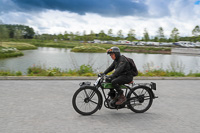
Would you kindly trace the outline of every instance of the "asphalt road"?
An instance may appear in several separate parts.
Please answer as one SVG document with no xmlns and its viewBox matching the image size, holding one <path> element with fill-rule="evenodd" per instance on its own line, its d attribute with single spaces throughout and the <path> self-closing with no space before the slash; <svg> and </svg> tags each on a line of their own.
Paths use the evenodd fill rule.
<svg viewBox="0 0 200 133">
<path fill-rule="evenodd" d="M 73 94 L 79 86 L 80 80 L 0 80 L 0 133 L 94 133 L 112 133 L 110 132 L 119 133 L 196 133 L 200 133 L 200 84 L 199 80 L 152 80 L 157 83 L 157 89 L 156 94 L 160 97 L 154 100 L 152 107 L 145 113 L 139 114 L 133 112 L 127 109 L 115 110 L 110 110 L 104 107 L 93 115 L 89 116 L 82 116 L 75 112 L 72 106 L 72 98 Z M 136 80 L 135 83 L 152 82 L 149 80 Z M 93 82 L 93 80 L 88 80 Z"/>
</svg>

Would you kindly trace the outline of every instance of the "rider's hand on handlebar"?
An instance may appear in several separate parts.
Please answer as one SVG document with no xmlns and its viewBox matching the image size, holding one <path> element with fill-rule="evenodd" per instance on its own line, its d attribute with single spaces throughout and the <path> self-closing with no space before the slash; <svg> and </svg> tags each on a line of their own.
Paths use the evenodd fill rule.
<svg viewBox="0 0 200 133">
<path fill-rule="evenodd" d="M 109 83 L 111 82 L 113 78 L 112 75 L 110 75 L 106 77 L 106 82 L 110 82 Z"/>
<path fill-rule="evenodd" d="M 98 77 L 101 77 L 105 75 L 104 73 L 100 73 L 99 72 Z"/>
</svg>

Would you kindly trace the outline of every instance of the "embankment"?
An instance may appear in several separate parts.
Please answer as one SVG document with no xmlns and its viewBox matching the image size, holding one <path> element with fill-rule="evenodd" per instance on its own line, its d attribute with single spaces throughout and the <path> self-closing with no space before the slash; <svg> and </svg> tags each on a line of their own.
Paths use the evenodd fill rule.
<svg viewBox="0 0 200 133">
<path fill-rule="evenodd" d="M 172 53 L 179 54 L 195 54 L 200 55 L 200 49 L 198 48 L 172 48 L 172 49 L 171 53 L 174 54 Z"/>
</svg>

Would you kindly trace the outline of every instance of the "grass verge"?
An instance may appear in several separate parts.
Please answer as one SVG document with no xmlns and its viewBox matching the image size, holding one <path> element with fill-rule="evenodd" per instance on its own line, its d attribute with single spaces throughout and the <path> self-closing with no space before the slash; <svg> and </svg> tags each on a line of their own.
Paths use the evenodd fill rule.
<svg viewBox="0 0 200 133">
<path fill-rule="evenodd" d="M 90 65 L 82 65 L 77 69 L 71 69 L 64 71 L 63 71 L 59 68 L 48 68 L 48 69 L 44 67 L 37 65 L 39 66 L 35 66 L 35 65 L 33 66 L 28 68 L 27 71 L 27 75 L 24 76 L 97 76 L 97 72 L 96 74 L 93 69 Z M 182 72 L 178 70 L 172 70 L 174 69 L 168 70 L 164 70 L 160 68 L 161 69 L 148 69 L 143 72 L 139 72 L 138 76 L 149 77 L 200 77 L 200 73 L 199 72 L 193 73 L 191 72 L 188 74 L 187 75 Z M 22 76 L 22 72 L 19 71 L 15 72 L 7 70 L 0 70 L 0 76 Z"/>
<path fill-rule="evenodd" d="M 91 66 L 87 65 L 82 65 L 78 68 L 80 69 L 70 69 L 66 71 L 63 71 L 59 68 L 52 68 L 46 69 L 45 67 L 39 66 L 33 66 L 28 68 L 27 75 L 30 76 L 96 76 L 96 72 L 95 74 Z"/>
</svg>

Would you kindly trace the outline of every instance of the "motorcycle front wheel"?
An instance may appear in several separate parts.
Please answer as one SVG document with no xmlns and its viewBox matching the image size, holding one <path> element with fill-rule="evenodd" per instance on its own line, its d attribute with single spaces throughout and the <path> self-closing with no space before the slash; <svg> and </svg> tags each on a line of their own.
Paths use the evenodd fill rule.
<svg viewBox="0 0 200 133">
<path fill-rule="evenodd" d="M 81 114 L 82 115 L 90 115 L 94 113 L 99 109 L 100 109 L 101 103 L 101 97 L 97 90 L 92 87 L 88 87 L 90 86 L 86 87 L 80 88 L 74 93 L 72 100 L 72 103 L 73 107 L 77 113 Z"/>
<path fill-rule="evenodd" d="M 147 111 L 151 106 L 153 101 L 153 96 L 148 87 L 142 86 L 138 86 L 132 89 L 131 90 L 127 97 L 129 100 L 128 104 L 128 108 L 132 110 L 133 112 L 138 113 L 143 113 Z"/>
</svg>

